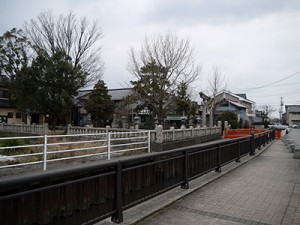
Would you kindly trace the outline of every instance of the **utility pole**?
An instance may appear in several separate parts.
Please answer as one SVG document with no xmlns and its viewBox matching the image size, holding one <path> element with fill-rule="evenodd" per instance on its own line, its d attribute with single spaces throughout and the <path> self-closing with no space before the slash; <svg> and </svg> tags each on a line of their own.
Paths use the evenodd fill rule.
<svg viewBox="0 0 300 225">
<path fill-rule="evenodd" d="M 280 123 L 281 125 L 283 121 L 282 120 L 283 106 L 283 97 L 280 97 L 280 106 L 279 113 L 280 119 L 279 117 L 280 121 Z"/>
</svg>

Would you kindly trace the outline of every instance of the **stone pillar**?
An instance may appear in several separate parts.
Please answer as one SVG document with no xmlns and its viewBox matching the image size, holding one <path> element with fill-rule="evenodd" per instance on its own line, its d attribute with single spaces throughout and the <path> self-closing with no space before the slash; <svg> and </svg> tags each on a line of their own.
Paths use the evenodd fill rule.
<svg viewBox="0 0 300 225">
<path fill-rule="evenodd" d="M 202 119 L 202 127 L 206 127 L 206 105 L 207 101 L 204 101 L 203 104 Z"/>
<path fill-rule="evenodd" d="M 218 121 L 218 125 L 216 126 L 221 127 L 222 127 L 222 122 L 220 121 Z"/>
<path fill-rule="evenodd" d="M 297 145 L 294 149 L 294 154 L 293 158 L 298 159 L 300 159 L 300 147 L 298 146 Z"/>
<path fill-rule="evenodd" d="M 127 121 L 126 116 L 122 116 L 121 118 L 122 124 L 122 128 L 125 129 L 127 128 Z"/>
<path fill-rule="evenodd" d="M 199 115 L 198 115 L 196 119 L 197 123 L 196 128 L 200 128 L 201 126 L 201 119 Z"/>
<path fill-rule="evenodd" d="M 93 125 L 91 117 L 91 113 L 89 113 L 86 118 L 86 121 L 85 126 L 91 127 L 90 126 L 92 127 Z"/>
<path fill-rule="evenodd" d="M 213 125 L 213 115 L 214 117 L 213 113 L 213 109 L 210 110 L 209 119 L 209 126 L 212 127 L 213 127 L 214 123 Z"/>
<path fill-rule="evenodd" d="M 139 116 L 135 116 L 134 119 L 134 129 L 137 130 L 139 129 Z"/>
<path fill-rule="evenodd" d="M 219 120 L 217 125 L 219 129 L 220 134 L 224 137 L 224 135 L 222 133 L 222 122 L 220 121 Z"/>
<path fill-rule="evenodd" d="M 113 128 L 118 128 L 118 120 L 115 113 L 114 115 L 113 113 L 112 127 Z"/>
<path fill-rule="evenodd" d="M 288 145 L 289 153 L 294 153 L 295 145 L 296 144 L 292 143 Z"/>
<path fill-rule="evenodd" d="M 157 129 L 158 123 L 159 125 L 158 119 L 157 115 L 156 117 L 155 115 L 154 122 L 155 129 Z"/>
<path fill-rule="evenodd" d="M 163 129 L 162 125 L 158 125 L 156 129 L 157 133 L 156 143 L 157 142 L 158 143 L 162 143 L 163 141 Z"/>
<path fill-rule="evenodd" d="M 174 127 L 170 127 L 170 131 L 172 131 L 172 139 L 174 142 L 175 138 L 175 128 Z"/>
<path fill-rule="evenodd" d="M 106 133 L 109 133 L 109 131 L 111 127 L 110 126 L 106 126 Z"/>
<path fill-rule="evenodd" d="M 224 121 L 224 129 L 228 129 L 229 125 L 228 127 L 228 121 Z"/>
<path fill-rule="evenodd" d="M 187 128 L 185 126 L 186 120 L 183 118 L 181 121 L 181 125 L 180 129 L 182 129 Z"/>
</svg>

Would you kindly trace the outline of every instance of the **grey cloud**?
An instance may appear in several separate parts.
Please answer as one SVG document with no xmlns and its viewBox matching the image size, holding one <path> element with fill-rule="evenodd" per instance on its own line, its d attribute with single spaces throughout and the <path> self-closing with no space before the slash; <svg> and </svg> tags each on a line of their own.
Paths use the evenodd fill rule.
<svg viewBox="0 0 300 225">
<path fill-rule="evenodd" d="M 148 12 L 144 22 L 161 22 L 172 21 L 178 24 L 183 24 L 187 22 L 193 23 L 195 22 L 208 24 L 241 23 L 270 14 L 279 12 L 300 10 L 300 1 L 296 0 L 197 0 L 191 0 L 187 1 L 177 0 L 164 0 L 152 5 L 152 8 Z"/>
</svg>

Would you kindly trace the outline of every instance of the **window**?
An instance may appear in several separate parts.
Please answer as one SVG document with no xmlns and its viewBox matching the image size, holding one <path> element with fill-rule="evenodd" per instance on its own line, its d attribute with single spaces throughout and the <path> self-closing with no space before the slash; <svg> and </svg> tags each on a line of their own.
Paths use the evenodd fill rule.
<svg viewBox="0 0 300 225">
<path fill-rule="evenodd" d="M 6 90 L 0 90 L 0 98 L 8 98 L 8 91 Z"/>
<path fill-rule="evenodd" d="M 21 118 L 22 116 L 21 112 L 16 112 L 16 118 Z"/>
<path fill-rule="evenodd" d="M 8 118 L 13 118 L 14 113 L 12 112 L 8 112 L 7 117 Z"/>
</svg>

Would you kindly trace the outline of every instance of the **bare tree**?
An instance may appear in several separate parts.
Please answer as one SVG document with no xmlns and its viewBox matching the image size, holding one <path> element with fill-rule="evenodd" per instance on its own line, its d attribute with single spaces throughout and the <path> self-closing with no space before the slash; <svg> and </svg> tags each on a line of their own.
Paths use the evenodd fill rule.
<svg viewBox="0 0 300 225">
<path fill-rule="evenodd" d="M 129 57 L 128 70 L 135 76 L 136 81 L 131 82 L 134 86 L 139 98 L 143 100 L 148 108 L 159 117 L 159 121 L 162 122 L 167 106 L 173 102 L 178 85 L 183 82 L 187 85 L 191 84 L 201 74 L 201 66 L 195 64 L 194 51 L 190 44 L 190 40 L 188 38 L 182 39 L 173 33 L 169 33 L 165 35 L 159 35 L 150 39 L 146 37 L 139 51 L 135 51 L 132 47 L 130 50 Z"/>
<path fill-rule="evenodd" d="M 77 21 L 75 14 L 71 12 L 66 15 L 61 15 L 57 17 L 54 16 L 51 11 L 48 11 L 40 14 L 37 19 L 33 19 L 29 22 L 25 24 L 25 28 L 26 34 L 36 52 L 40 54 L 42 52 L 50 57 L 58 51 L 64 51 L 67 55 L 71 57 L 73 66 L 76 69 L 81 68 L 87 75 L 87 83 L 101 78 L 103 71 L 104 64 L 101 58 L 101 47 L 96 45 L 102 37 L 102 31 L 99 27 L 97 21 L 93 21 L 90 25 L 85 17 L 84 17 Z"/>
<path fill-rule="evenodd" d="M 210 126 L 213 126 L 213 119 L 215 110 L 215 106 L 217 103 L 215 98 L 217 94 L 221 89 L 225 89 L 226 87 L 226 85 L 225 76 L 222 76 L 218 67 L 216 66 L 214 66 L 212 72 L 213 73 L 209 76 L 208 81 L 210 89 L 211 93 L 212 91 L 212 96 L 210 101 L 208 104 L 208 108 L 210 112 Z"/>
<path fill-rule="evenodd" d="M 268 121 L 271 113 L 275 112 L 277 110 L 272 107 L 273 106 L 268 105 L 264 105 L 260 107 L 260 108 L 262 112 L 262 117 L 263 123 L 269 122 Z"/>
<path fill-rule="evenodd" d="M 210 75 L 208 79 L 210 90 L 211 91 L 213 96 L 215 96 L 221 89 L 225 89 L 227 85 L 226 78 L 226 77 L 221 75 L 219 68 L 220 67 L 214 66 L 212 70 L 212 74 Z"/>
</svg>

